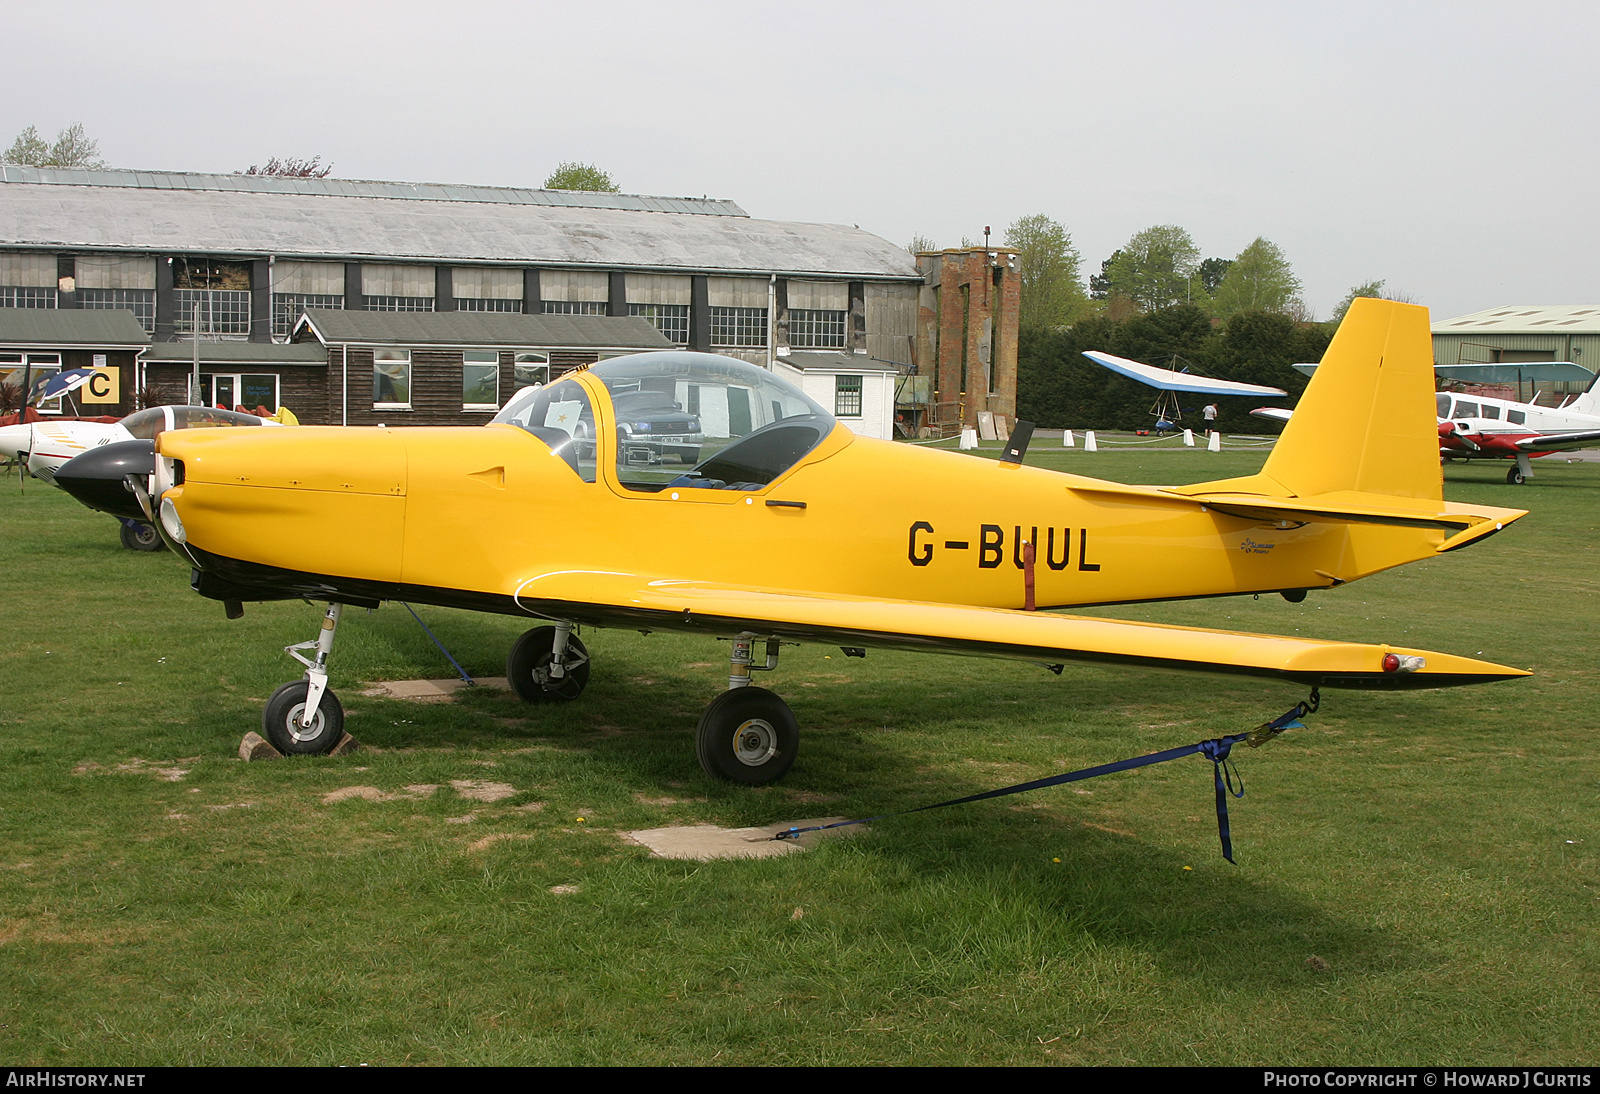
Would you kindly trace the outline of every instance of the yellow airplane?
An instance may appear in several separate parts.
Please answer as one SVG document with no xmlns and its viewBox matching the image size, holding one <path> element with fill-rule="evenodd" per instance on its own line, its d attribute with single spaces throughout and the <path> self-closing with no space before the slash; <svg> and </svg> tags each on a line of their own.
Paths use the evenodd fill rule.
<svg viewBox="0 0 1600 1094">
<path fill-rule="evenodd" d="M 148 482 L 129 481 L 173 548 L 193 561 L 195 590 L 240 614 L 243 601 L 301 598 L 329 603 L 317 639 L 289 649 L 308 670 L 272 695 L 263 717 L 266 734 L 284 752 L 323 753 L 342 739 L 342 710 L 326 680 L 342 606 L 401 600 L 531 617 L 543 621 L 516 641 L 506 666 L 513 688 L 528 702 L 575 700 L 591 669 L 578 626 L 677 631 L 732 639 L 728 688 L 704 710 L 696 734 L 697 755 L 709 775 L 753 785 L 781 778 L 795 759 L 800 734 L 790 707 L 751 676 L 776 667 L 781 646 L 796 641 L 1009 657 L 1052 666 L 1071 660 L 1252 675 L 1321 687 L 1426 689 L 1528 675 L 1518 669 L 1422 650 L 1086 618 L 1038 609 L 1277 591 L 1289 599 L 1478 542 L 1525 512 L 1442 501 L 1428 313 L 1422 307 L 1357 299 L 1262 472 L 1248 477 L 1169 488 L 1124 485 L 1024 466 L 1016 446 L 1000 462 L 857 436 L 777 375 L 731 358 L 667 351 L 613 359 L 514 397 L 489 428 L 201 430 L 161 434 Z"/>
</svg>

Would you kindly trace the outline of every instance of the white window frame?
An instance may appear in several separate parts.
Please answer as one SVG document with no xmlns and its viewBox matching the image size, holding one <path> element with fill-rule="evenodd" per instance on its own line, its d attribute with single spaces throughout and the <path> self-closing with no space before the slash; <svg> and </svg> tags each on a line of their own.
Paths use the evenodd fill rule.
<svg viewBox="0 0 1600 1094">
<path fill-rule="evenodd" d="M 29 376 L 29 388 L 36 387 L 48 373 L 59 373 L 63 367 L 61 354 L 57 352 L 37 353 L 10 352 L 0 355 L 0 368 L 15 370 L 13 374 L 18 385 L 22 384 L 25 371 Z M 34 411 L 42 415 L 63 413 L 62 397 L 59 396 L 33 407 Z M 27 420 L 23 417 L 18 420 Z"/>
<path fill-rule="evenodd" d="M 372 409 L 377 410 L 412 410 L 413 360 L 412 352 L 408 349 L 373 349 L 373 396 Z M 380 374 L 379 363 L 389 365 L 403 365 L 404 371 L 406 397 L 404 401 L 395 401 L 385 402 L 378 399 L 378 378 Z"/>
<path fill-rule="evenodd" d="M 281 405 L 281 377 L 276 374 L 263 372 L 249 373 L 226 373 L 202 372 L 202 386 L 209 379 L 211 405 L 215 405 L 216 381 L 220 378 L 232 380 L 236 397 L 233 404 L 224 408 L 231 411 L 244 403 L 237 396 L 242 395 L 243 381 L 246 376 L 268 378 L 273 382 L 272 410 L 275 412 Z M 246 409 L 253 413 L 254 407 Z"/>
<path fill-rule="evenodd" d="M 835 374 L 835 397 L 834 416 L 840 418 L 864 418 L 865 388 L 865 376 L 860 374 Z M 845 394 L 853 394 L 855 407 L 853 412 L 843 409 Z M 853 387 L 845 386 L 847 380 L 853 382 Z"/>
<path fill-rule="evenodd" d="M 463 354 L 463 375 L 462 406 L 463 412 L 497 412 L 499 408 L 499 352 L 494 350 L 465 350 Z M 493 366 L 494 397 L 492 402 L 466 403 L 466 368 Z M 474 356 L 480 359 L 473 360 Z"/>
</svg>

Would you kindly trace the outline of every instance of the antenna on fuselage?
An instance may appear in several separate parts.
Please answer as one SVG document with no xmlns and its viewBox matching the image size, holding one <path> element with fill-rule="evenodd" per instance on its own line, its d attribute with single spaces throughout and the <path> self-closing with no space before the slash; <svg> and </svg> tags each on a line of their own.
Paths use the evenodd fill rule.
<svg viewBox="0 0 1600 1094">
<path fill-rule="evenodd" d="M 1034 428 L 1034 423 L 1018 420 L 1012 430 L 1007 444 L 1000 457 L 1000 463 L 1021 464 L 1030 441 Z"/>
</svg>

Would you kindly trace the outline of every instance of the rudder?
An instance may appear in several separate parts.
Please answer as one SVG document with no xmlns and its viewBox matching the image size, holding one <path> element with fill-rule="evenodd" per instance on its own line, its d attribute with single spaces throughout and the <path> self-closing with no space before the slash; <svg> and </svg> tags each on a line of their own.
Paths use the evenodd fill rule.
<svg viewBox="0 0 1600 1094">
<path fill-rule="evenodd" d="M 1300 498 L 1344 490 L 1441 502 L 1442 478 L 1435 411 L 1433 357 L 1428 311 L 1425 307 L 1360 297 L 1354 301 L 1261 472 Z"/>
</svg>

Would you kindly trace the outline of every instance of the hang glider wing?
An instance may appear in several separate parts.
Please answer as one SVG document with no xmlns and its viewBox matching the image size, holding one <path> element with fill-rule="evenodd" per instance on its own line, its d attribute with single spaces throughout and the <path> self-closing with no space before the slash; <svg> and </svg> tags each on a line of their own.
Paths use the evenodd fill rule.
<svg viewBox="0 0 1600 1094">
<path fill-rule="evenodd" d="M 1277 678 L 1314 686 L 1373 689 L 1442 687 L 1520 677 L 1525 671 L 1451 655 L 1392 646 L 1324 641 L 1111 620 L 1061 614 L 841 596 L 827 596 L 608 572 L 568 570 L 530 578 L 516 590 L 516 602 L 528 612 L 595 624 L 726 635 L 743 632 L 838 645 L 994 656 L 1049 663 L 1068 661 L 1117 664 Z M 1399 667 L 1384 671 L 1385 658 L 1392 653 Z"/>
<path fill-rule="evenodd" d="M 1519 439 L 1515 443 L 1518 450 L 1527 453 L 1544 453 L 1573 450 L 1600 446 L 1600 430 L 1590 430 L 1532 436 Z"/>
<path fill-rule="evenodd" d="M 1245 395 L 1286 395 L 1285 391 L 1277 388 L 1216 379 L 1171 371 L 1097 351 L 1084 351 L 1084 355 L 1107 369 L 1160 390 L 1212 396 Z"/>
</svg>

